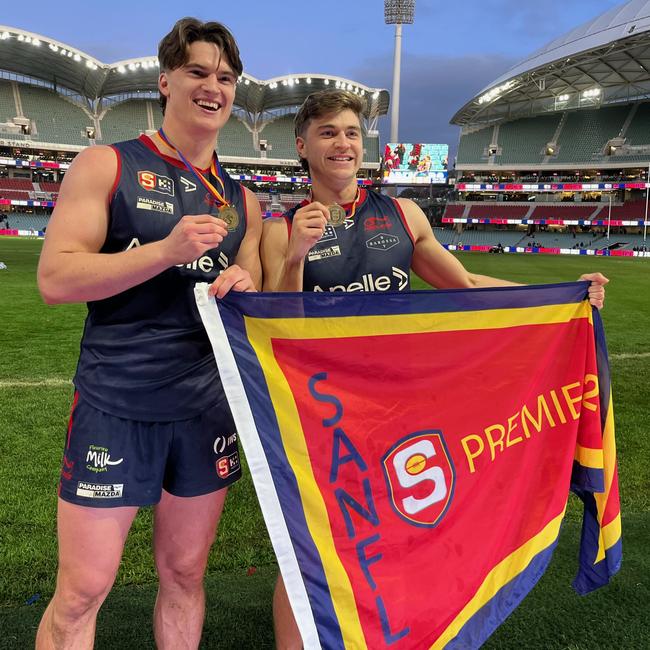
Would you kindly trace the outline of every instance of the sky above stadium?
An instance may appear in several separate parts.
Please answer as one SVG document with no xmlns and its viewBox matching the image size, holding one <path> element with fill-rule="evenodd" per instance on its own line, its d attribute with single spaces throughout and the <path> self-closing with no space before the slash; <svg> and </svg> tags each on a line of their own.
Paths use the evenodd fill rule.
<svg viewBox="0 0 650 650">
<path fill-rule="evenodd" d="M 383 0 L 337 0 L 297 2 L 284 0 L 248 0 L 244 2 L 138 2 L 119 0 L 98 3 L 76 0 L 57 2 L 34 0 L 27 3 L 3 2 L 0 23 L 48 36 L 87 52 L 105 63 L 156 54 L 158 41 L 178 18 L 189 15 L 205 20 L 218 20 L 229 26 L 238 40 L 246 72 L 260 79 L 299 73 L 320 73 L 345 77 L 371 86 L 391 89 L 394 40 L 394 26 L 384 24 Z M 456 150 L 459 128 L 449 125 L 449 119 L 467 100 L 525 56 L 573 28 L 622 3 L 618 0 L 547 0 L 540 2 L 513 0 L 468 0 L 458 3 L 444 3 L 431 0 L 416 0 L 415 23 L 403 27 L 402 72 L 399 139 L 405 142 L 441 142 Z M 388 116 L 379 121 L 383 142 L 387 139 L 390 128 Z"/>
</svg>

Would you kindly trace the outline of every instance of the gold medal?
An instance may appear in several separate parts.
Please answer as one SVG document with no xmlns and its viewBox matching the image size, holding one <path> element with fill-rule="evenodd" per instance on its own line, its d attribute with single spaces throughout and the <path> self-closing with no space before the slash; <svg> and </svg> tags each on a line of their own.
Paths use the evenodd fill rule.
<svg viewBox="0 0 650 650">
<path fill-rule="evenodd" d="M 219 212 L 218 217 L 224 221 L 226 225 L 228 231 L 234 231 L 239 224 L 239 216 L 237 211 L 232 205 L 226 204 L 219 208 Z"/>
<path fill-rule="evenodd" d="M 334 227 L 342 225 L 345 221 L 347 217 L 347 213 L 344 208 L 337 204 L 334 204 L 328 207 L 329 213 L 329 221 Z"/>
</svg>

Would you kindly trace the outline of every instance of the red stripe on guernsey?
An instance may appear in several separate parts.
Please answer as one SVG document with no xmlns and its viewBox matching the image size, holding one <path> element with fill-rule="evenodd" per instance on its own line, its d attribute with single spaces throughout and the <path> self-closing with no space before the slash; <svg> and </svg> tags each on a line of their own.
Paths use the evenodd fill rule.
<svg viewBox="0 0 650 650">
<path fill-rule="evenodd" d="M 66 445 L 66 449 L 69 449 L 70 443 L 71 431 L 72 429 L 74 412 L 78 402 L 79 396 L 78 391 L 75 391 L 74 397 L 71 408 L 68 425 Z"/>
<path fill-rule="evenodd" d="M 396 208 L 401 218 L 403 224 L 412 242 L 413 246 L 415 246 L 416 242 L 405 216 L 401 206 L 397 199 L 391 197 Z"/>
<path fill-rule="evenodd" d="M 347 212 L 352 210 L 354 204 L 356 203 L 356 209 L 359 210 L 363 205 L 367 198 L 367 190 L 360 188 L 359 193 L 358 200 L 353 201 L 348 203 L 341 206 Z"/>
<path fill-rule="evenodd" d="M 184 163 L 180 160 L 162 153 L 150 137 L 144 134 L 141 134 L 138 139 L 149 149 L 158 156 L 170 164 L 180 169 L 188 171 L 188 169 Z M 210 167 L 204 169 L 197 167 L 198 170 L 205 174 L 210 173 Z"/>
<path fill-rule="evenodd" d="M 240 185 L 241 190 L 242 194 L 244 210 L 244 219 L 246 226 L 246 231 L 248 228 L 248 194 L 247 189 Z"/>
<path fill-rule="evenodd" d="M 115 152 L 117 160 L 117 167 L 115 179 L 112 186 L 109 196 L 109 205 L 113 199 L 121 178 L 122 160 L 121 155 L 118 149 L 112 145 L 110 145 L 111 149 Z"/>
</svg>

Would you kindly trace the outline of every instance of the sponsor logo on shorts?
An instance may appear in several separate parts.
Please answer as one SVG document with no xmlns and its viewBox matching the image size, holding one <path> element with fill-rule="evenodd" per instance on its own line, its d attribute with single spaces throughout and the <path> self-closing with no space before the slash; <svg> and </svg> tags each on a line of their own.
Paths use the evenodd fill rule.
<svg viewBox="0 0 650 650">
<path fill-rule="evenodd" d="M 380 217 L 369 217 L 365 219 L 364 223 L 364 227 L 365 231 L 372 231 L 390 229 L 393 227 L 393 224 L 387 215 Z"/>
<path fill-rule="evenodd" d="M 139 209 L 153 211 L 171 215 L 174 215 L 174 204 L 169 202 L 138 196 L 136 206 Z"/>
<path fill-rule="evenodd" d="M 218 436 L 215 440 L 213 446 L 214 453 L 217 455 L 222 454 L 226 447 L 237 443 L 237 434 L 236 432 L 227 436 Z"/>
<path fill-rule="evenodd" d="M 336 256 L 341 256 L 340 246 L 336 245 L 327 248 L 309 251 L 308 256 L 308 261 L 313 261 L 330 258 Z"/>
<path fill-rule="evenodd" d="M 398 236 L 382 233 L 374 236 L 366 242 L 366 247 L 372 250 L 386 251 L 392 248 L 398 244 L 400 240 Z"/>
<path fill-rule="evenodd" d="M 102 499 L 107 498 L 121 498 L 123 494 L 123 490 L 124 484 L 96 484 L 79 481 L 77 485 L 76 495 L 89 498 L 98 498 Z"/>
<path fill-rule="evenodd" d="M 219 477 L 225 478 L 240 469 L 240 460 L 238 451 L 235 452 L 227 456 L 223 456 L 216 461 L 216 470 Z"/>
<path fill-rule="evenodd" d="M 96 473 L 107 472 L 110 466 L 118 465 L 123 462 L 123 458 L 119 458 L 118 460 L 112 460 L 108 448 L 101 446 L 93 445 L 89 445 L 86 457 L 86 468 L 91 471 Z"/>
<path fill-rule="evenodd" d="M 168 177 L 155 174 L 153 171 L 138 171 L 138 182 L 141 187 L 147 191 L 151 191 L 172 196 L 174 196 L 174 183 L 172 179 Z"/>
</svg>

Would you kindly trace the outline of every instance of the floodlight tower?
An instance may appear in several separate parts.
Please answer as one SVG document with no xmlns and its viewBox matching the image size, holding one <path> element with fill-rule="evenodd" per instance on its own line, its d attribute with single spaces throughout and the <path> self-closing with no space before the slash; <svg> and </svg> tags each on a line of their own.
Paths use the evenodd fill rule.
<svg viewBox="0 0 650 650">
<path fill-rule="evenodd" d="M 393 78 L 391 102 L 391 118 L 390 141 L 394 143 L 398 142 L 399 103 L 400 91 L 401 44 L 402 36 L 402 24 L 412 24 L 414 20 L 415 0 L 384 0 L 384 15 L 386 24 L 395 24 L 395 42 L 394 57 Z"/>
</svg>

